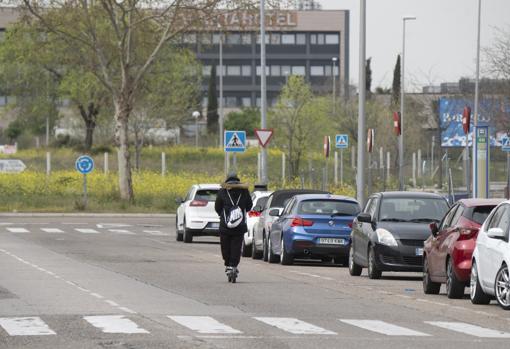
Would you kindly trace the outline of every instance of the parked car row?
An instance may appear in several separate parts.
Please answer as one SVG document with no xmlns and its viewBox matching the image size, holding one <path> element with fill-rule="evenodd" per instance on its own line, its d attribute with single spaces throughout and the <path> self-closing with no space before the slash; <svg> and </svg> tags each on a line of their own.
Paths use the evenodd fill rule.
<svg viewBox="0 0 510 349">
<path fill-rule="evenodd" d="M 334 195 L 319 190 L 297 190 L 256 191 L 252 194 L 253 208 L 247 215 L 248 230 L 245 234 L 243 244 L 243 256 L 284 265 L 293 264 L 296 259 L 319 259 L 325 262 L 347 265 L 351 276 L 360 276 L 365 267 L 370 279 L 379 279 L 385 271 L 423 272 L 423 289 L 426 294 L 439 294 L 442 283 L 446 285 L 446 295 L 450 298 L 460 298 L 464 296 L 465 287 L 470 285 L 470 299 L 475 304 L 487 304 L 494 297 L 504 309 L 510 309 L 510 247 L 509 243 L 510 223 L 510 201 L 491 199 L 463 199 L 450 206 L 444 197 L 438 194 L 418 192 L 384 192 L 371 195 L 362 211 L 355 198 Z M 218 235 L 219 219 L 214 210 L 214 202 L 220 186 L 215 184 L 193 185 L 186 197 L 181 200 L 176 219 L 177 240 L 191 243 L 194 236 Z"/>
</svg>

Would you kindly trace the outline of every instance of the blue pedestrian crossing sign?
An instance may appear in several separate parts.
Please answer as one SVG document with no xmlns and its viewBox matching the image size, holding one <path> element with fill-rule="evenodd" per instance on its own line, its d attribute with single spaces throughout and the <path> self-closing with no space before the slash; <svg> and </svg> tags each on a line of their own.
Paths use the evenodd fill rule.
<svg viewBox="0 0 510 349">
<path fill-rule="evenodd" d="M 82 155 L 76 160 L 75 167 L 77 171 L 83 174 L 87 174 L 91 172 L 94 168 L 94 162 L 92 158 L 90 156 L 86 155 Z"/>
<path fill-rule="evenodd" d="M 502 148 L 501 146 L 502 151 L 506 152 L 510 152 L 510 135 L 508 135 L 502 139 Z"/>
<path fill-rule="evenodd" d="M 337 134 L 336 136 L 336 140 L 335 145 L 337 149 L 347 149 L 349 146 L 349 136 L 346 134 Z"/>
<path fill-rule="evenodd" d="M 224 148 L 225 152 L 244 152 L 246 148 L 246 132 L 237 130 L 238 131 L 225 131 L 224 138 Z"/>
</svg>

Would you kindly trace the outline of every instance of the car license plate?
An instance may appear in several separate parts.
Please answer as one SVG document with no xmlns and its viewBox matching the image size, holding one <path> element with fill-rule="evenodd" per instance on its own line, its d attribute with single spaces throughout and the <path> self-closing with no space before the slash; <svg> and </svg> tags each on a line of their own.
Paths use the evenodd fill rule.
<svg viewBox="0 0 510 349">
<path fill-rule="evenodd" d="M 416 248 L 416 256 L 423 256 L 423 248 Z"/>
<path fill-rule="evenodd" d="M 215 229 L 219 228 L 219 223 L 211 223 L 211 228 Z"/>
<path fill-rule="evenodd" d="M 319 244 L 332 245 L 343 245 L 345 244 L 345 240 L 344 239 L 336 238 L 319 238 Z"/>
</svg>

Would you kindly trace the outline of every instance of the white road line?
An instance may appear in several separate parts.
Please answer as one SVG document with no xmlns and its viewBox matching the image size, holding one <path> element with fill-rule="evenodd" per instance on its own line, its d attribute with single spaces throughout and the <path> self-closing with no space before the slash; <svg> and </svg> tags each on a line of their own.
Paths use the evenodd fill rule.
<svg viewBox="0 0 510 349">
<path fill-rule="evenodd" d="M 12 228 L 10 227 L 5 228 L 10 232 L 15 233 L 29 233 L 29 230 L 25 229 L 26 228 L 12 227 Z"/>
<path fill-rule="evenodd" d="M 505 332 L 481 327 L 474 325 L 466 323 L 458 322 L 443 322 L 429 321 L 425 321 L 425 323 L 453 331 L 466 334 L 477 337 L 482 338 L 510 338 L 510 333 Z"/>
<path fill-rule="evenodd" d="M 83 228 L 75 228 L 75 230 L 81 233 L 88 234 L 98 234 L 99 232 L 97 230 L 85 228 L 81 229 Z"/>
<path fill-rule="evenodd" d="M 128 224 L 116 223 L 100 223 L 96 225 L 98 229 L 99 228 L 105 228 L 103 229 L 110 228 L 119 228 L 124 227 L 128 227 L 132 226 Z"/>
<path fill-rule="evenodd" d="M 106 303 L 114 307 L 119 307 L 119 304 L 113 301 L 109 300 L 105 300 Z"/>
<path fill-rule="evenodd" d="M 127 230 L 121 229 L 108 229 L 108 231 L 119 234 L 132 235 L 136 235 L 136 234 Z"/>
<path fill-rule="evenodd" d="M 314 325 L 294 318 L 276 317 L 254 317 L 254 319 L 275 327 L 287 332 L 294 334 L 304 334 L 327 335 L 336 335 L 336 333 Z"/>
<path fill-rule="evenodd" d="M 378 333 L 390 336 L 429 336 L 428 334 L 420 332 L 403 327 L 391 324 L 383 321 L 377 320 L 361 320 L 341 319 L 340 321 L 344 323 Z"/>
<path fill-rule="evenodd" d="M 145 334 L 149 333 L 146 329 L 140 328 L 137 324 L 121 315 L 111 315 L 107 316 L 86 316 L 82 318 L 93 326 L 100 329 L 105 333 L 119 333 L 126 334 L 145 333 Z"/>
<path fill-rule="evenodd" d="M 211 317 L 207 316 L 169 316 L 167 317 L 185 327 L 202 334 L 241 334 L 242 332 L 220 322 Z"/>
<path fill-rule="evenodd" d="M 142 232 L 152 235 L 158 236 L 162 236 L 171 235 L 168 233 L 164 233 L 160 231 L 156 230 L 145 230 Z"/>
<path fill-rule="evenodd" d="M 0 326 L 4 328 L 7 333 L 12 336 L 24 336 L 47 335 L 55 335 L 56 333 L 52 330 L 46 324 L 41 318 L 37 317 L 19 317 L 15 318 L 0 318 Z"/>
<path fill-rule="evenodd" d="M 41 228 L 42 231 L 48 233 L 63 233 L 65 232 L 60 229 L 56 228 Z"/>
</svg>

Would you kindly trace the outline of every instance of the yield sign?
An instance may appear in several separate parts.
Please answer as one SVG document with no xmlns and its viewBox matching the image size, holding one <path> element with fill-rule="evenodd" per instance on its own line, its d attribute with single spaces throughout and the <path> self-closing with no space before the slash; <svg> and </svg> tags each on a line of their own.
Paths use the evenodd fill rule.
<svg viewBox="0 0 510 349">
<path fill-rule="evenodd" d="M 255 129 L 255 134 L 259 141 L 259 143 L 262 147 L 266 147 L 270 140 L 273 134 L 273 129 Z"/>
</svg>

